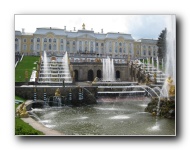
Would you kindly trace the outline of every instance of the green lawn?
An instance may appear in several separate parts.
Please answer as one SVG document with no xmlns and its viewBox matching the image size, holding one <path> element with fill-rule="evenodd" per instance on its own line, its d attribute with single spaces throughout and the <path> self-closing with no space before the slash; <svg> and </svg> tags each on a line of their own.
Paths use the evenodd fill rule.
<svg viewBox="0 0 190 150">
<path fill-rule="evenodd" d="M 27 123 L 26 123 L 18 117 L 15 117 L 15 135 L 44 135 L 43 133 L 37 130 L 36 130 Z M 15 96 L 16 101 L 17 100 L 21 100 L 25 101 L 27 100 L 23 98 L 18 96 Z M 16 108 L 20 105 L 15 103 L 15 110 L 16 112 Z"/>
<path fill-rule="evenodd" d="M 39 61 L 39 56 L 24 56 L 22 61 L 18 63 L 18 64 L 15 69 L 15 82 L 25 82 L 25 72 L 27 69 L 28 73 L 28 80 L 29 80 L 32 73 L 32 71 L 35 66 L 36 69 L 37 65 L 35 64 L 34 63 L 34 62 Z"/>
<path fill-rule="evenodd" d="M 43 133 L 37 130 L 36 130 L 27 123 L 26 123 L 18 117 L 15 117 L 15 135 L 45 135 Z"/>
</svg>

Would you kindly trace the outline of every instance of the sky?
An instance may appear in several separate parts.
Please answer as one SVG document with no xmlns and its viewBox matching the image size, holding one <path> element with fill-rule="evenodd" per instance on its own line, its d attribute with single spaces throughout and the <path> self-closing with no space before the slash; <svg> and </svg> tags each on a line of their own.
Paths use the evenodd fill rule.
<svg viewBox="0 0 190 150">
<path fill-rule="evenodd" d="M 63 29 L 65 25 L 68 31 L 69 30 L 74 30 L 74 27 L 78 30 L 82 29 L 82 24 L 84 23 L 86 27 L 87 30 L 91 30 L 93 28 L 94 32 L 101 32 L 102 28 L 104 33 L 111 32 L 123 32 L 129 34 L 131 34 L 134 39 L 147 38 L 153 39 L 157 39 L 162 30 L 166 28 L 168 24 L 168 17 L 170 17 L 170 15 L 15 15 L 15 30 L 23 31 L 22 30 L 22 28 L 24 28 L 26 33 L 27 32 L 31 33 L 35 32 L 36 28 L 41 27 L 52 27 L 61 28 Z"/>
</svg>

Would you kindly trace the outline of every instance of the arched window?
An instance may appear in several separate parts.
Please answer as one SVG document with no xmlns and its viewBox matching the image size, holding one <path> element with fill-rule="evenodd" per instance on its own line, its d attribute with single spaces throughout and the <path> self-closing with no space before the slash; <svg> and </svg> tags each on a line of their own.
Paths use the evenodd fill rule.
<svg viewBox="0 0 190 150">
<path fill-rule="evenodd" d="M 75 41 L 73 41 L 73 45 L 75 45 Z"/>
<path fill-rule="evenodd" d="M 45 37 L 44 42 L 47 42 L 47 39 Z"/>
<path fill-rule="evenodd" d="M 40 38 L 37 38 L 37 42 L 40 42 Z"/>
<path fill-rule="evenodd" d="M 126 49 L 124 48 L 123 52 L 126 53 Z"/>
<path fill-rule="evenodd" d="M 63 50 L 63 45 L 61 45 L 60 50 Z"/>
<path fill-rule="evenodd" d="M 54 37 L 53 42 L 56 43 L 56 39 Z"/>
<path fill-rule="evenodd" d="M 101 70 L 97 70 L 97 77 L 100 78 L 101 78 Z"/>
<path fill-rule="evenodd" d="M 121 49 L 120 47 L 119 52 L 122 53 L 122 48 Z"/>
<path fill-rule="evenodd" d="M 120 41 L 119 46 L 122 46 L 122 43 Z"/>
<path fill-rule="evenodd" d="M 112 52 L 112 47 L 109 47 L 109 52 Z"/>
<path fill-rule="evenodd" d="M 40 44 L 37 44 L 37 50 L 40 50 Z"/>
<path fill-rule="evenodd" d="M 23 39 L 23 42 L 26 43 L 26 39 Z"/>
<path fill-rule="evenodd" d="M 143 54 L 146 55 L 146 50 L 143 50 Z"/>
<path fill-rule="evenodd" d="M 50 37 L 49 40 L 50 44 L 52 41 Z"/>
<path fill-rule="evenodd" d="M 151 55 L 151 51 L 149 49 L 149 55 Z"/>
<path fill-rule="evenodd" d="M 93 53 L 93 47 L 91 45 L 90 52 Z"/>
<path fill-rule="evenodd" d="M 27 45 L 23 45 L 23 50 L 26 50 L 27 49 Z"/>
<path fill-rule="evenodd" d="M 52 48 L 51 44 L 49 44 L 49 50 L 53 49 Z"/>
<path fill-rule="evenodd" d="M 17 52 L 18 49 L 18 45 L 16 43 L 15 45 L 15 49 Z"/>
<path fill-rule="evenodd" d="M 156 51 L 153 51 L 153 55 L 156 56 Z"/>
<path fill-rule="evenodd" d="M 15 42 L 18 42 L 18 38 L 17 39 L 16 37 Z"/>
<path fill-rule="evenodd" d="M 30 50 L 33 50 L 33 45 L 31 44 L 30 46 Z"/>
<path fill-rule="evenodd" d="M 47 46 L 48 45 L 44 44 L 44 50 L 48 49 L 47 48 Z"/>
<path fill-rule="evenodd" d="M 63 39 L 61 39 L 61 43 L 63 43 Z"/>
<path fill-rule="evenodd" d="M 53 50 L 56 50 L 56 44 L 53 45 Z"/>
</svg>

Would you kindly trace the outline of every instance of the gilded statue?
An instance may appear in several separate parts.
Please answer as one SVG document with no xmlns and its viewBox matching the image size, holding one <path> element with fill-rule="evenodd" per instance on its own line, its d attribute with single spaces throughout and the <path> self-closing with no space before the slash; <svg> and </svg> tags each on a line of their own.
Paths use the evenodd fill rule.
<svg viewBox="0 0 190 150">
<path fill-rule="evenodd" d="M 173 81 L 171 77 L 168 77 L 167 81 L 168 87 L 168 92 L 169 96 L 175 96 L 175 84 L 174 86 Z"/>
<path fill-rule="evenodd" d="M 59 88 L 57 88 L 55 92 L 55 96 L 61 96 L 61 93 Z"/>
<path fill-rule="evenodd" d="M 18 108 L 16 112 L 17 116 L 18 116 L 22 118 L 27 118 L 28 116 L 28 111 L 27 113 L 25 102 L 24 102 L 20 105 L 19 110 Z"/>
<path fill-rule="evenodd" d="M 85 30 L 85 24 L 83 22 L 82 29 Z"/>
</svg>

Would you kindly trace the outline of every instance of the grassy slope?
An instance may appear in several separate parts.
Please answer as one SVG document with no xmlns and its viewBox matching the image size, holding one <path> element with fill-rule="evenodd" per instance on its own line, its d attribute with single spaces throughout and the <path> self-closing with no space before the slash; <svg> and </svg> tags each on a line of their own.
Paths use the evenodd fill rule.
<svg viewBox="0 0 190 150">
<path fill-rule="evenodd" d="M 15 135 L 43 135 L 43 133 L 37 130 L 36 130 L 27 123 L 26 123 L 18 117 L 15 117 Z M 21 100 L 25 101 L 26 100 L 18 96 L 15 96 L 15 99 L 20 100 Z M 15 109 L 17 108 L 19 104 L 15 104 Z"/>
<path fill-rule="evenodd" d="M 37 56 L 24 56 L 22 61 L 18 63 L 17 67 L 15 69 L 15 82 L 25 82 L 25 70 L 29 71 L 28 72 L 28 78 L 30 78 L 33 68 L 34 67 L 38 66 L 35 64 L 34 63 L 34 62 L 39 61 L 39 57 Z"/>
</svg>

